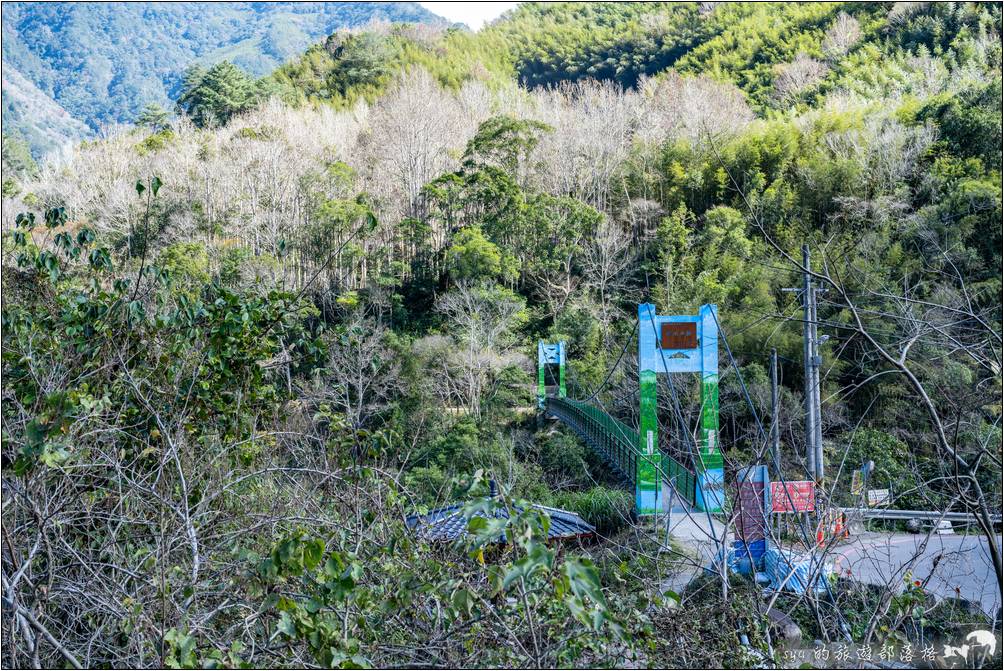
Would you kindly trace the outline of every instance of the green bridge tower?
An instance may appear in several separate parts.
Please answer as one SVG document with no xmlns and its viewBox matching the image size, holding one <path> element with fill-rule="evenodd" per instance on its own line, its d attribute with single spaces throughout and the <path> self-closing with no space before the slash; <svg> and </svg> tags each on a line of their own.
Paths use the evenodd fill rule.
<svg viewBox="0 0 1004 671">
<path fill-rule="evenodd" d="M 717 306 L 702 305 L 697 316 L 659 316 L 653 304 L 639 304 L 638 345 L 640 407 L 639 456 L 636 467 L 636 510 L 639 515 L 659 514 L 663 510 L 661 454 L 658 448 L 657 374 L 701 373 L 701 399 L 700 430 L 694 467 L 697 475 L 696 506 L 701 510 L 721 513 L 724 496 L 723 462 L 719 446 L 718 339 Z"/>
<path fill-rule="evenodd" d="M 552 344 L 544 343 L 541 339 L 538 343 L 538 407 L 544 410 L 546 401 L 545 380 L 545 369 L 548 364 L 557 364 L 559 368 L 559 383 L 558 396 L 562 398 L 566 397 L 565 367 L 566 357 L 565 341 Z"/>
</svg>

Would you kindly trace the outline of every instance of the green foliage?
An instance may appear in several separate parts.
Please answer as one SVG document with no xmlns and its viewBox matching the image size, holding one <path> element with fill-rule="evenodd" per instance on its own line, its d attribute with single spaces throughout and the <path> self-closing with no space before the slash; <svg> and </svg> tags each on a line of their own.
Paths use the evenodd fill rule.
<svg viewBox="0 0 1004 671">
<path fill-rule="evenodd" d="M 588 485 L 592 479 L 589 469 L 590 449 L 572 434 L 563 432 L 537 433 L 532 447 L 525 456 L 539 464 L 542 470 L 552 487 L 562 489 L 570 487 Z"/>
<path fill-rule="evenodd" d="M 377 20 L 442 24 L 442 20 L 416 3 L 362 3 L 253 5 L 248 3 L 134 4 L 119 6 L 96 3 L 61 3 L 49 4 L 17 3 L 4 8 L 3 64 L 12 88 L 4 95 L 4 129 L 25 128 L 35 155 L 57 147 L 60 141 L 73 141 L 107 124 L 133 122 L 146 104 L 153 103 L 166 107 L 178 94 L 181 72 L 195 61 L 207 68 L 226 59 L 256 77 L 264 76 L 291 59 L 297 58 L 311 43 L 322 39 L 336 28 L 353 28 Z M 7 93 L 30 98 L 32 90 L 52 96 L 55 111 L 44 119 L 38 119 L 40 108 L 18 106 Z M 74 125 L 70 126 L 59 116 L 66 115 Z"/>
<path fill-rule="evenodd" d="M 553 506 L 576 513 L 595 527 L 600 535 L 609 537 L 630 524 L 634 517 L 634 499 L 632 494 L 622 488 L 614 488 L 598 485 L 583 491 L 567 491 L 556 494 L 553 499 Z"/>
<path fill-rule="evenodd" d="M 418 456 L 417 463 L 425 463 L 432 462 L 441 467 L 448 467 L 456 473 L 472 473 L 483 465 L 477 460 L 482 443 L 477 424 L 471 417 L 462 417 L 444 434 L 437 437 L 427 449 L 424 455 Z"/>
<path fill-rule="evenodd" d="M 1001 167 L 1002 121 L 1000 105 L 1001 93 L 1001 83 L 997 81 L 978 88 L 969 88 L 957 94 L 942 94 L 927 101 L 916 113 L 917 122 L 934 121 L 942 131 L 944 148 L 952 154 L 961 158 L 979 158 L 987 169 L 1000 171 Z"/>
<path fill-rule="evenodd" d="M 192 118 L 195 123 L 202 127 L 223 125 L 235 115 L 248 110 L 255 101 L 255 83 L 248 75 L 228 61 L 223 61 L 206 70 L 199 66 L 192 66 L 186 71 L 177 104 L 178 111 Z"/>
<path fill-rule="evenodd" d="M 316 366 L 321 344 L 303 322 L 315 309 L 291 294 L 273 290 L 264 295 L 249 296 L 208 284 L 206 249 L 195 243 L 179 243 L 162 251 L 158 266 L 145 267 L 136 278 L 117 276 L 108 249 L 95 245 L 95 234 L 83 228 L 74 236 L 62 230 L 68 218 L 62 207 L 46 211 L 44 227 L 55 232 L 53 252 L 33 245 L 34 214 L 19 215 L 13 237 L 21 282 L 29 283 L 57 307 L 19 301 L 4 307 L 4 374 L 20 405 L 33 413 L 16 463 L 17 472 L 27 472 L 39 462 L 48 466 L 84 455 L 71 454 L 69 426 L 86 431 L 86 422 L 73 422 L 87 414 L 89 399 L 117 402 L 152 432 L 157 425 L 149 413 L 174 405 L 178 393 L 187 398 L 186 409 L 202 429 L 192 428 L 196 441 L 233 440 L 254 431 L 255 414 L 277 402 L 279 391 L 259 362 L 276 355 L 279 336 L 303 355 L 302 368 Z M 80 370 L 107 369 L 106 375 L 89 377 L 85 388 L 71 387 L 56 392 L 44 389 L 32 375 L 33 367 L 51 359 Z M 152 374 L 164 397 L 156 404 L 125 381 Z M 108 367 L 109 344 L 115 343 L 115 351 L 130 352 L 129 366 Z M 194 375 L 181 373 L 192 364 L 187 355 L 196 344 L 201 352 Z M 147 186 L 136 184 L 140 197 L 148 188 L 155 199 L 162 183 L 154 176 Z M 137 292 L 145 282 L 149 297 L 139 301 Z M 122 449 L 137 450 L 137 442 L 127 439 Z M 28 358 L 19 353 L 29 346 L 35 354 Z"/>
<path fill-rule="evenodd" d="M 486 32 L 497 32 L 512 43 L 519 80 L 529 87 L 550 85 L 587 78 L 609 79 L 627 87 L 635 86 L 641 76 L 655 74 L 669 67 L 696 45 L 720 32 L 724 24 L 702 14 L 694 2 L 671 7 L 661 3 L 525 3 L 512 12 L 506 21 L 488 28 Z"/>
<path fill-rule="evenodd" d="M 218 276 L 220 284 L 233 288 L 245 286 L 268 277 L 279 269 L 279 261 L 271 255 L 255 255 L 249 248 L 238 246 L 227 246 L 220 253 Z"/>
<path fill-rule="evenodd" d="M 719 35 L 702 43 L 686 54 L 675 66 L 682 73 L 711 72 L 717 78 L 736 83 L 757 106 L 767 106 L 772 99 L 777 71 L 775 65 L 790 62 L 801 52 L 811 56 L 822 56 L 821 46 L 824 30 L 836 16 L 841 7 L 835 3 L 787 4 L 782 6 L 771 3 L 759 3 L 755 5 L 724 7 L 711 15 L 724 28 Z M 762 54 L 770 54 L 769 59 L 764 59 Z"/>
<path fill-rule="evenodd" d="M 576 256 L 581 253 L 585 240 L 595 232 L 602 218 L 599 212 L 574 198 L 535 192 L 522 186 L 522 174 L 533 161 L 533 153 L 543 134 L 552 130 L 546 124 L 501 116 L 486 120 L 466 146 L 460 170 L 440 176 L 424 188 L 433 206 L 432 219 L 451 229 L 459 229 L 454 237 L 455 245 L 447 251 L 447 259 L 457 277 L 495 277 L 510 284 L 518 279 L 521 288 L 526 288 L 531 280 L 540 282 L 549 275 L 566 275 L 574 270 Z"/>
<path fill-rule="evenodd" d="M 389 72 L 391 53 L 386 39 L 371 32 L 366 32 L 359 34 L 341 35 L 337 33 L 328 38 L 325 48 L 336 61 L 328 78 L 328 89 L 344 95 L 352 87 L 374 83 Z"/>
<path fill-rule="evenodd" d="M 936 504 L 937 497 L 931 498 L 932 489 L 926 487 L 918 490 L 921 481 L 916 471 L 916 462 L 906 444 L 885 432 L 873 429 L 860 428 L 851 435 L 846 436 L 850 443 L 844 462 L 848 472 L 859 468 L 868 461 L 874 461 L 874 469 L 870 476 L 868 483 L 868 489 L 888 488 L 894 498 L 895 507 L 903 509 L 929 509 Z M 839 460 L 840 456 L 834 455 L 829 457 L 832 463 L 835 458 Z M 852 502 L 855 506 L 861 502 Z"/>
<path fill-rule="evenodd" d="M 550 518 L 523 502 L 474 498 L 463 509 L 469 521 L 464 546 L 468 556 L 444 562 L 429 554 L 423 545 L 401 536 L 400 523 L 395 524 L 393 543 L 348 543 L 336 536 L 330 542 L 298 532 L 277 543 L 257 567 L 257 577 L 270 594 L 267 603 L 283 641 L 305 644 L 319 665 L 351 669 L 374 664 L 367 654 L 378 641 L 395 640 L 405 644 L 431 624 L 473 622 L 488 618 L 503 626 L 523 629 L 531 619 L 537 621 L 540 635 L 549 637 L 560 631 L 563 643 L 548 654 L 549 663 L 572 664 L 583 655 L 624 640 L 625 632 L 612 611 L 595 566 L 587 557 L 560 556 L 545 543 Z M 482 652 L 489 665 L 509 665 L 519 654 L 503 647 Z M 450 633 L 462 647 L 474 647 L 481 628 L 461 626 Z M 496 561 L 485 566 L 486 551 L 503 536 L 509 549 Z M 412 626 L 402 630 L 393 623 L 395 613 L 407 613 Z M 349 621 L 341 618 L 339 611 L 356 613 Z"/>
<path fill-rule="evenodd" d="M 424 35 L 419 26 L 395 25 L 388 32 L 367 36 L 353 36 L 342 33 L 332 34 L 325 43 L 311 46 L 301 58 L 283 65 L 267 78 L 265 85 L 274 87 L 281 97 L 290 102 L 325 101 L 338 106 L 350 106 L 360 99 L 375 100 L 397 76 L 417 66 L 426 70 L 442 85 L 456 89 L 469 80 L 503 81 L 512 70 L 508 44 L 500 36 L 482 32 L 477 35 L 457 29 L 431 30 L 431 35 Z"/>
<path fill-rule="evenodd" d="M 158 258 L 158 265 L 161 270 L 168 273 L 172 281 L 172 287 L 177 291 L 185 291 L 193 300 L 209 280 L 209 262 L 207 250 L 203 244 L 192 242 L 179 242 L 165 247 L 161 252 Z"/>
<path fill-rule="evenodd" d="M 159 133 L 170 128 L 170 118 L 168 112 L 161 107 L 158 103 L 154 102 L 147 104 L 141 111 L 134 121 L 135 125 L 147 128 L 153 133 Z"/>
<path fill-rule="evenodd" d="M 175 137 L 175 133 L 169 127 L 149 135 L 143 140 L 136 144 L 137 151 L 142 155 L 161 151 L 170 146 Z"/>
<path fill-rule="evenodd" d="M 502 272 L 502 256 L 497 246 L 485 238 L 479 229 L 475 227 L 468 227 L 460 230 L 453 236 L 453 244 L 447 252 L 450 273 L 456 281 L 471 280 L 477 281 L 498 279 Z"/>
<path fill-rule="evenodd" d="M 28 143 L 18 134 L 9 134 L 5 132 L 2 135 L 2 164 L 5 177 L 5 190 L 8 181 L 14 183 L 31 178 L 37 175 L 38 167 L 30 151 Z"/>
<path fill-rule="evenodd" d="M 474 171 L 493 168 L 501 170 L 511 178 L 516 179 L 520 162 L 525 162 L 539 142 L 542 134 L 552 130 L 550 126 L 538 121 L 517 119 L 510 116 L 495 116 L 482 123 L 472 139 L 468 141 L 463 158 L 464 168 L 468 171 Z"/>
<path fill-rule="evenodd" d="M 801 331 L 793 257 L 806 242 L 863 308 L 855 317 L 833 290 L 821 296 L 827 462 L 844 465 L 833 503 L 851 505 L 847 473 L 869 458 L 878 465 L 870 487 L 890 487 L 902 507 L 947 507 L 959 482 L 936 450 L 925 406 L 866 339 L 849 335 L 857 320 L 916 372 L 968 458 L 1000 443 L 999 340 L 1001 251 L 999 9 L 988 5 L 922 6 L 721 3 L 717 5 L 526 3 L 480 33 L 396 25 L 336 34 L 257 83 L 242 71 L 254 48 L 242 42 L 197 62 L 179 85 L 179 107 L 204 129 L 169 129 L 163 109 L 150 108 L 137 119 L 152 132 L 122 136 L 131 171 L 185 165 L 182 183 L 165 189 L 158 176 L 135 184 L 138 200 L 119 202 L 137 176 L 109 185 L 50 169 L 39 184 L 25 144 L 4 135 L 5 194 L 30 208 L 5 235 L 3 342 L 5 481 L 61 500 L 60 540 L 33 560 L 32 573 L 61 581 L 72 570 L 130 594 L 112 623 L 94 609 L 84 618 L 57 599 L 37 603 L 73 648 L 96 631 L 123 629 L 112 650 L 162 651 L 164 665 L 183 667 L 283 663 L 337 666 L 580 666 L 678 663 L 679 640 L 703 642 L 686 659 L 707 667 L 754 664 L 735 634 L 740 620 L 755 647 L 764 647 L 759 588 L 736 577 L 727 602 L 707 597 L 721 585 L 698 581 L 682 615 L 655 593 L 666 568 L 664 547 L 631 522 L 633 500 L 580 439 L 562 430 L 531 428 L 533 348 L 538 338 L 568 342 L 570 396 L 590 396 L 630 425 L 636 403 L 632 326 L 638 302 L 654 301 L 661 313 L 693 313 L 699 304 L 715 302 L 748 389 L 722 363 L 720 437 L 730 467 L 753 459 L 762 440 L 744 394 L 767 417 L 766 348 L 781 354 L 782 439 L 788 455 L 800 451 Z M 251 116 L 239 129 L 212 130 L 272 93 L 294 104 L 350 105 L 373 99 L 416 66 L 453 91 L 474 80 L 497 92 L 496 109 L 448 159 L 456 169 L 407 187 L 381 167 L 404 151 L 375 132 L 286 165 L 296 130 Z M 667 81 L 614 98 L 667 114 L 653 124 L 625 103 L 619 139 L 566 121 L 595 103 L 575 92 L 508 92 L 514 78 L 537 87 L 596 77 L 631 86 L 671 68 Z M 716 119 L 703 100 L 675 100 L 681 71 L 738 85 L 761 118 L 697 137 L 685 130 Z M 414 511 L 466 499 L 469 535 L 457 546 L 429 546 L 403 522 Z M 599 528 L 600 542 L 586 548 L 545 544 L 549 520 L 521 499 L 572 510 Z M 213 166 L 244 150 L 277 158 L 296 178 L 270 168 L 215 191 Z M 819 77 L 782 101 L 777 85 L 795 60 L 821 63 Z M 845 12 L 861 34 L 837 51 L 825 40 Z M 35 511 L 22 507 L 12 528 L 17 546 L 31 547 Z M 697 411 L 697 384 L 675 386 L 684 413 Z M 999 473 L 981 467 L 976 479 L 992 499 L 1000 490 Z M 159 585 L 122 579 L 118 566 L 161 576 Z M 921 603 L 909 592 L 891 604 L 899 616 Z M 500 500 L 484 500 L 487 473 L 505 490 Z M 483 89 L 479 83 L 449 104 L 465 105 Z M 631 533 L 630 551 L 610 538 Z M 682 439 L 666 426 L 667 446 Z M 218 29 L 192 23 L 203 37 Z"/>
</svg>

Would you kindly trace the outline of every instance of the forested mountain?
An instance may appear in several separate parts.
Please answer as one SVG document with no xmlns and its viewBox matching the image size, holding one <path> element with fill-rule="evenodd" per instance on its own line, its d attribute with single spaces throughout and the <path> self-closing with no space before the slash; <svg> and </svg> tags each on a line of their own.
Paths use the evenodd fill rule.
<svg viewBox="0 0 1004 671">
<path fill-rule="evenodd" d="M 70 146 L 91 134 L 91 129 L 72 115 L 54 100 L 21 74 L 13 65 L 5 64 L 2 71 L 3 113 L 6 124 L 9 119 L 11 135 L 22 141 L 26 141 L 40 153 L 47 147 Z M 5 125 L 3 134 L 7 135 L 7 126 Z"/>
<path fill-rule="evenodd" d="M 36 166 L 17 138 L 3 138 L 3 492 L 5 608 L 5 666 L 288 666 L 745 668 L 783 663 L 777 611 L 784 611 L 804 639 L 873 646 L 909 641 L 915 650 L 994 624 L 949 576 L 947 597 L 919 574 L 867 589 L 843 572 L 826 576 L 827 595 L 787 593 L 765 601 L 762 588 L 631 515 L 635 499 L 614 470 L 573 433 L 535 410 L 537 340 L 567 342 L 568 393 L 637 428 L 640 378 L 636 353 L 638 304 L 652 301 L 660 314 L 691 314 L 714 302 L 721 322 L 718 437 L 729 485 L 738 469 L 767 461 L 766 420 L 776 420 L 781 449 L 772 478 L 806 479 L 802 307 L 802 245 L 809 249 L 819 293 L 822 429 L 827 471 L 817 490 L 818 510 L 859 505 L 851 473 L 874 461 L 868 487 L 888 489 L 894 509 L 968 512 L 978 521 L 968 528 L 993 567 L 982 582 L 999 591 L 1002 433 L 1002 22 L 999 4 L 961 3 L 526 3 L 477 33 L 439 25 L 382 23 L 364 31 L 335 31 L 262 78 L 230 62 L 188 67 L 176 88 L 177 120 L 151 106 L 138 124 Z M 696 471 L 701 386 L 683 376 L 658 384 L 659 448 Z M 473 518 L 457 545 L 434 544 L 408 527 L 409 516 L 461 501 Z M 577 512 L 598 530 L 593 543 L 547 544 L 550 521 L 527 501 Z M 789 533 L 771 541 L 830 562 L 833 549 Z M 780 356 L 780 410 L 770 417 L 769 350 Z M 821 513 L 807 533 L 828 527 Z"/>
<path fill-rule="evenodd" d="M 74 118 L 72 139 L 83 137 L 83 130 L 97 131 L 103 124 L 132 123 L 144 105 L 155 102 L 165 107 L 176 97 L 185 68 L 195 62 L 209 65 L 226 59 L 257 76 L 263 76 L 337 28 L 357 27 L 372 21 L 446 23 L 416 3 L 286 2 L 74 3 L 4 2 L 2 12 L 4 86 L 3 91 L 4 132 L 19 131 L 31 143 L 37 155 L 62 144 L 72 126 L 53 114 L 27 114 L 18 101 L 39 89 Z M 8 69 L 18 73 L 7 78 Z"/>
</svg>

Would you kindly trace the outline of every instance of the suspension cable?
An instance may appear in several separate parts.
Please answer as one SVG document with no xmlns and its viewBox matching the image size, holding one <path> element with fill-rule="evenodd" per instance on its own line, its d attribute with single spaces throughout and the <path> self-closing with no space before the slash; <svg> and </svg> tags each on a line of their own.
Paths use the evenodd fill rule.
<svg viewBox="0 0 1004 671">
<path fill-rule="evenodd" d="M 637 323 L 635 323 L 631 332 L 625 340 L 621 351 L 615 362 L 609 369 L 604 379 L 596 388 L 593 392 L 583 399 L 575 399 L 584 402 L 592 401 L 607 385 L 613 373 L 619 365 L 631 342 L 637 329 Z"/>
</svg>

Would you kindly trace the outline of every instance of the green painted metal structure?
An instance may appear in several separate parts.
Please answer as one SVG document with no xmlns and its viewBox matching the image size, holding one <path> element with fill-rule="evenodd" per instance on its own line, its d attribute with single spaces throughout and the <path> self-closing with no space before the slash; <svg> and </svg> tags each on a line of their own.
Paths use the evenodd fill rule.
<svg viewBox="0 0 1004 671">
<path fill-rule="evenodd" d="M 718 361 L 718 329 L 715 305 L 701 305 L 698 315 L 657 315 L 654 304 L 639 304 L 638 347 L 640 397 L 640 425 L 639 448 L 644 456 L 658 453 L 657 376 L 661 374 L 698 373 L 701 377 L 701 396 L 700 433 L 697 443 L 695 505 L 700 510 L 722 512 L 724 503 L 724 479 L 723 462 L 719 447 Z M 644 458 L 637 463 L 638 473 L 636 480 L 636 508 L 639 514 L 659 514 L 663 499 L 661 492 L 662 479 L 657 477 L 655 460 Z M 674 336 L 682 331 L 685 335 L 679 341 Z"/>
<path fill-rule="evenodd" d="M 555 364 L 559 366 L 558 396 L 562 398 L 566 397 L 565 366 L 566 358 L 565 351 L 565 341 L 560 341 L 556 343 L 546 343 L 540 339 L 538 343 L 538 407 L 544 410 L 546 396 L 545 373 L 547 364 Z"/>
<path fill-rule="evenodd" d="M 703 511 L 722 512 L 725 502 L 723 462 L 719 446 L 718 333 L 716 305 L 701 305 L 698 315 L 657 315 L 654 304 L 640 304 L 638 313 L 639 421 L 640 430 L 636 431 L 589 403 L 566 398 L 564 379 L 564 342 L 554 344 L 538 343 L 538 406 L 568 425 L 602 456 L 616 472 L 635 487 L 635 511 L 640 515 L 657 515 L 665 510 L 664 484 L 670 484 L 681 498 Z M 680 463 L 659 446 L 657 404 L 659 374 L 699 373 L 701 381 L 701 411 L 696 450 L 689 450 L 688 464 Z M 560 388 L 558 397 L 547 397 L 544 383 L 545 366 L 550 363 L 560 364 Z"/>
<path fill-rule="evenodd" d="M 640 462 L 645 461 L 651 465 L 654 476 L 659 481 L 671 484 L 679 496 L 692 505 L 696 505 L 697 477 L 690 468 L 660 450 L 655 460 L 641 453 L 639 446 L 639 432 L 594 406 L 584 402 L 566 398 L 546 397 L 546 412 L 563 422 L 574 431 L 604 459 L 619 476 L 636 488 Z"/>
</svg>

